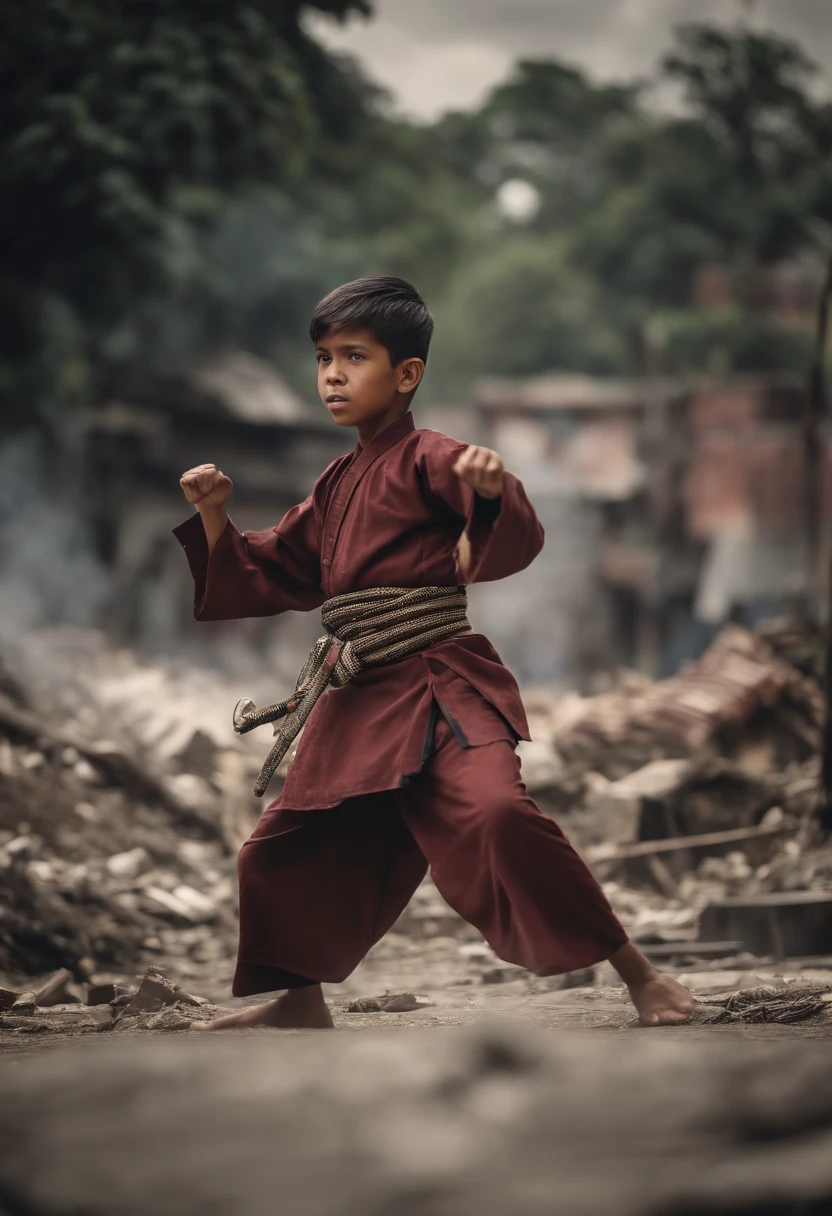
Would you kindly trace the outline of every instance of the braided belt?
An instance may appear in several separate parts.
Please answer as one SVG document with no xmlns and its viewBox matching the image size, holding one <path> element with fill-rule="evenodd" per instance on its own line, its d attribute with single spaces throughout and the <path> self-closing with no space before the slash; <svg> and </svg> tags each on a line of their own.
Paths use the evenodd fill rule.
<svg viewBox="0 0 832 1216">
<path fill-rule="evenodd" d="M 297 679 L 295 691 L 289 698 L 259 710 L 248 697 L 238 701 L 233 714 L 234 730 L 242 735 L 264 724 L 285 718 L 283 725 L 275 730 L 275 741 L 253 790 L 261 798 L 271 780 L 272 776 L 327 686 L 343 687 L 363 669 L 389 663 L 470 629 L 467 613 L 467 595 L 465 586 L 448 587 L 400 588 L 375 588 L 329 598 L 322 607 L 322 623 L 328 632 L 315 643 Z"/>
</svg>

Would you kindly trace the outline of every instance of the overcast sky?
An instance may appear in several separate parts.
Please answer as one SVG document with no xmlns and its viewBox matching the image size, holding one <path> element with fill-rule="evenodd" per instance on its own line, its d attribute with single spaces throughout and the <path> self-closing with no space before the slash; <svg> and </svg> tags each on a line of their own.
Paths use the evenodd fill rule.
<svg viewBox="0 0 832 1216">
<path fill-rule="evenodd" d="M 648 73 L 670 41 L 673 24 L 683 20 L 731 19 L 749 9 L 737 0 L 375 0 L 372 21 L 353 20 L 343 26 L 326 20 L 315 20 L 311 26 L 328 45 L 350 52 L 360 60 L 367 72 L 393 94 L 398 108 L 414 116 L 432 117 L 446 109 L 475 105 L 493 85 L 505 77 L 516 58 L 553 56 L 581 65 L 596 79 L 626 79 Z M 754 22 L 800 41 L 827 72 L 832 61 L 832 0 L 756 0 L 752 7 Z"/>
</svg>

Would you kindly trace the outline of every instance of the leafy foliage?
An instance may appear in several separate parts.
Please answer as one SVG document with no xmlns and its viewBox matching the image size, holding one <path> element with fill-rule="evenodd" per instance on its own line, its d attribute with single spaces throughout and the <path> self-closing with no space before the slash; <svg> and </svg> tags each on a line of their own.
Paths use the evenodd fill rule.
<svg viewBox="0 0 832 1216">
<path fill-rule="evenodd" d="M 683 86 L 688 104 L 686 116 L 660 116 L 647 105 L 645 87 L 595 86 L 579 71 L 551 62 L 520 62 L 512 79 L 493 93 L 478 113 L 448 116 L 437 126 L 449 163 L 460 161 L 474 180 L 492 189 L 510 178 L 520 178 L 535 187 L 541 204 L 525 231 L 536 239 L 537 258 L 522 254 L 509 233 L 495 239 L 488 266 L 458 265 L 449 298 L 470 301 L 470 314 L 489 336 L 480 342 L 491 369 L 506 372 L 557 367 L 594 371 L 639 369 L 647 326 L 668 335 L 668 365 L 681 371 L 719 364 L 724 370 L 803 366 L 808 340 L 739 304 L 710 316 L 690 306 L 695 275 L 703 267 L 719 265 L 730 278 L 807 253 L 829 239 L 832 216 L 832 105 L 813 94 L 814 65 L 794 43 L 748 30 L 689 25 L 679 29 L 676 48 L 662 63 L 660 79 Z M 548 254 L 554 242 L 559 251 L 559 271 L 549 274 Z M 518 287 L 518 271 L 525 256 L 527 293 Z M 559 303 L 556 310 L 541 301 L 546 294 Z"/>
<path fill-rule="evenodd" d="M 6 0 L 0 6 L 0 41 L 5 103 L 0 112 L 0 153 L 4 168 L 0 200 L 0 226 L 16 235 L 7 252 L 2 295 L 14 323 L 2 333 L 0 353 L 8 360 L 40 349 L 56 300 L 74 309 L 93 344 L 128 315 L 138 299 L 155 289 L 187 280 L 200 270 L 200 235 L 217 223 L 234 194 L 255 181 L 290 197 L 307 182 L 322 142 L 349 139 L 352 123 L 363 115 L 369 91 L 351 71 L 328 60 L 297 24 L 301 5 L 272 0 L 244 0 L 242 4 L 196 3 L 185 0 L 125 0 L 116 6 L 97 0 L 35 0 L 25 8 Z M 367 9 L 362 0 L 315 4 L 338 15 Z"/>
<path fill-rule="evenodd" d="M 7 415 L 88 401 L 123 365 L 240 344 L 276 361 L 299 387 L 307 382 L 306 320 L 316 299 L 335 283 L 373 270 L 406 275 L 427 292 L 439 322 L 430 379 L 437 393 L 465 393 L 472 374 L 523 374 L 559 368 L 604 373 L 638 372 L 647 327 L 665 334 L 667 368 L 794 366 L 804 357 L 805 341 L 739 303 L 711 312 L 691 306 L 692 285 L 702 266 L 719 265 L 729 276 L 812 252 L 832 225 L 832 106 L 815 89 L 817 70 L 799 46 L 771 35 L 699 24 L 682 27 L 656 78 L 682 88 L 688 108 L 682 117 L 651 109 L 648 84 L 596 85 L 574 66 L 524 59 L 479 109 L 423 126 L 389 116 L 382 96 L 349 61 L 325 52 L 301 26 L 303 9 L 318 9 L 336 19 L 369 12 L 366 0 L 245 0 L 237 6 L 191 0 L 34 0 L 26 7 L 0 0 L 0 55 L 6 101 L 0 112 L 0 222 L 9 234 L 0 297 L 8 323 L 0 332 L 0 392 Z M 536 212 L 518 220 L 500 210 L 500 188 L 518 179 L 536 192 Z"/>
</svg>

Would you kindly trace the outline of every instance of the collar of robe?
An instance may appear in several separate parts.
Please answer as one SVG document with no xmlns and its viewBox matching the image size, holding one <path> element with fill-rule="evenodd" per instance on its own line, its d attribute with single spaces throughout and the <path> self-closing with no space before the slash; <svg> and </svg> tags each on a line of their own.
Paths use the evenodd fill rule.
<svg viewBox="0 0 832 1216">
<path fill-rule="evenodd" d="M 416 429 L 412 413 L 408 410 L 406 414 L 397 419 L 382 431 L 364 448 L 358 447 L 337 484 L 331 501 L 327 509 L 320 542 L 322 585 L 325 595 L 329 598 L 332 594 L 331 569 L 336 546 L 342 523 L 353 494 L 360 481 L 369 468 L 391 447 Z"/>
</svg>

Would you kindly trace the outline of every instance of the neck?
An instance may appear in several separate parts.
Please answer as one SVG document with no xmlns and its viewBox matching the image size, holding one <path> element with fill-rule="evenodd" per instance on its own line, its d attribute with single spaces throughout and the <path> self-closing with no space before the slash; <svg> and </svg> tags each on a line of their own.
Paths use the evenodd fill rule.
<svg viewBox="0 0 832 1216">
<path fill-rule="evenodd" d="M 408 410 L 402 410 L 397 402 L 395 407 L 396 413 L 392 412 L 393 407 L 388 411 L 374 418 L 358 424 L 357 431 L 359 446 L 363 449 L 388 427 L 406 414 Z"/>
</svg>

